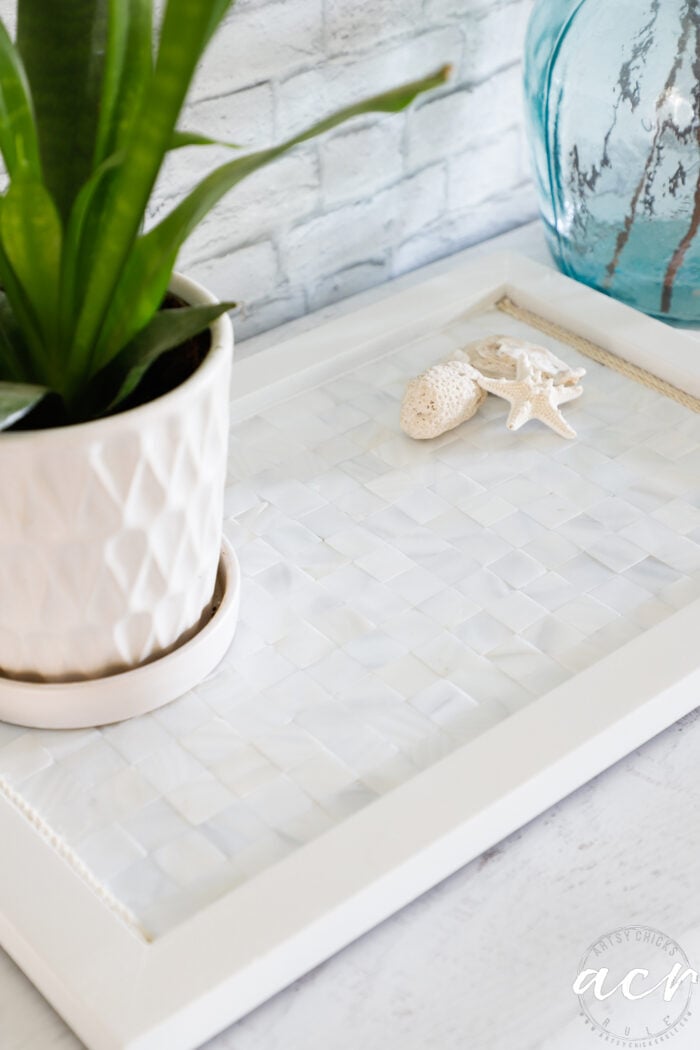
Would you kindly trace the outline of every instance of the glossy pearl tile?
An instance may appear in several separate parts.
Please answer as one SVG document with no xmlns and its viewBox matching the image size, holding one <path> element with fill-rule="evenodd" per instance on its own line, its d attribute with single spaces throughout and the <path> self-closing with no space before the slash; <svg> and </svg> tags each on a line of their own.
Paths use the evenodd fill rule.
<svg viewBox="0 0 700 1050">
<path fill-rule="evenodd" d="M 241 618 L 234 644 L 221 666 L 192 693 L 150 716 L 123 725 L 77 733 L 45 733 L 0 726 L 0 774 L 6 777 L 148 928 L 159 934 L 382 795 L 700 595 L 700 426 L 698 418 L 654 392 L 588 361 L 584 396 L 568 408 L 579 438 L 567 443 L 533 422 L 514 435 L 505 429 L 505 405 L 491 397 L 472 421 L 432 442 L 412 442 L 397 427 L 404 380 L 473 338 L 497 330 L 545 343 L 574 366 L 578 355 L 501 314 L 488 313 L 456 323 L 234 425 L 224 528 L 239 552 L 243 580 Z"/>
</svg>

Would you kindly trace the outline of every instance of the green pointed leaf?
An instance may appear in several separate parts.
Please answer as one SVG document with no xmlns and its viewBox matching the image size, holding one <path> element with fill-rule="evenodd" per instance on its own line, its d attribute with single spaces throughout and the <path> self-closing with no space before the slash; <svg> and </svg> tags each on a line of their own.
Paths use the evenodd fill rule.
<svg viewBox="0 0 700 1050">
<path fill-rule="evenodd" d="M 165 352 L 184 343 L 201 332 L 224 312 L 235 309 L 237 304 L 233 302 L 222 302 L 200 306 L 159 310 L 148 324 L 117 356 L 97 378 L 107 387 L 119 376 L 119 384 L 116 394 L 112 397 L 109 408 L 114 408 L 134 390 L 150 366 Z"/>
<path fill-rule="evenodd" d="M 110 189 L 99 234 L 101 249 L 94 259 L 74 339 L 78 357 L 91 349 L 96 341 L 125 265 L 139 232 L 143 215 L 165 154 L 168 149 L 188 88 L 203 50 L 212 14 L 211 5 L 198 0 L 168 0 L 161 29 L 155 71 L 148 91 L 132 124 L 126 159 Z"/>
<path fill-rule="evenodd" d="M 36 180 L 14 179 L 3 200 L 0 212 L 0 232 L 7 259 L 37 322 L 45 348 L 44 364 L 50 369 L 57 336 L 59 305 L 62 240 L 61 222 L 55 205 L 46 187 Z M 6 284 L 6 289 L 12 302 L 12 289 Z M 54 361 L 53 365 L 59 369 L 59 363 Z"/>
<path fill-rule="evenodd" d="M 131 4 L 126 0 L 109 0 L 106 47 L 99 117 L 95 145 L 94 163 L 98 164 L 109 155 L 114 136 L 115 116 L 126 59 L 131 10 Z"/>
<path fill-rule="evenodd" d="M 27 373 L 28 358 L 26 345 L 20 328 L 11 307 L 6 294 L 0 290 L 0 367 L 1 377 L 16 382 L 25 382 L 31 378 Z"/>
<path fill-rule="evenodd" d="M 88 181 L 81 189 L 72 207 L 64 237 L 61 278 L 59 331 L 62 345 L 67 346 L 72 345 L 72 331 L 78 311 L 79 300 L 84 292 L 85 277 L 89 274 L 90 253 L 94 248 L 94 239 L 99 227 L 99 218 L 107 190 L 108 179 L 114 175 L 114 171 L 123 161 L 123 154 L 117 153 L 110 156 L 97 167 Z M 68 365 L 69 371 L 80 368 L 83 363 L 78 359 L 72 359 Z"/>
<path fill-rule="evenodd" d="M 8 173 L 12 178 L 18 171 L 23 170 L 37 178 L 41 178 L 40 153 L 28 80 L 21 60 L 4 26 L 0 21 L 0 148 Z"/>
<path fill-rule="evenodd" d="M 169 148 L 172 150 L 189 146 L 220 146 L 240 150 L 241 146 L 235 143 L 214 139 L 198 133 L 181 130 L 176 130 L 172 135 Z"/>
<path fill-rule="evenodd" d="M 3 243 L 8 259 L 43 325 L 45 337 L 51 335 L 56 318 L 59 288 L 58 284 L 61 262 L 62 234 L 60 218 L 50 195 L 43 184 L 35 180 L 14 179 L 5 195 L 0 213 L 0 228 Z"/>
<path fill-rule="evenodd" d="M 10 305 L 11 313 L 21 331 L 23 340 L 27 348 L 27 354 L 22 363 L 22 375 L 18 375 L 18 379 L 36 380 L 42 376 L 45 365 L 45 350 L 42 332 L 36 315 L 24 289 L 19 281 L 7 256 L 0 236 L 0 282 Z"/>
<path fill-rule="evenodd" d="M 229 190 L 257 169 L 269 163 L 297 145 L 339 125 L 350 118 L 371 112 L 395 112 L 407 106 L 421 93 L 443 84 L 450 74 L 450 67 L 443 67 L 433 75 L 363 101 L 346 108 L 314 125 L 281 145 L 242 157 L 221 166 L 204 179 L 165 219 L 140 239 L 134 248 L 114 297 L 101 335 L 99 357 L 105 363 L 145 324 L 161 302 L 166 290 L 177 255 L 183 242 L 207 213 Z"/>
<path fill-rule="evenodd" d="M 28 414 L 49 391 L 46 387 L 7 382 L 0 382 L 0 430 L 5 430 Z"/>
<path fill-rule="evenodd" d="M 411 82 L 392 90 L 369 98 L 345 108 L 317 123 L 278 146 L 242 157 L 218 168 L 208 176 L 147 236 L 173 245 L 177 242 L 178 249 L 186 237 L 224 194 L 254 171 L 274 160 L 297 145 L 316 137 L 354 117 L 373 112 L 398 112 L 412 103 L 418 95 L 446 83 L 452 67 L 446 66 L 426 78 Z M 156 231 L 162 231 L 164 235 L 159 238 Z"/>
<path fill-rule="evenodd" d="M 25 65 L 34 103 L 45 183 L 62 217 L 66 219 L 79 188 L 89 177 L 94 157 L 107 31 L 108 0 L 72 0 L 62 3 L 45 0 L 22 0 L 17 5 L 17 47 Z"/>
<path fill-rule="evenodd" d="M 95 158 L 96 165 L 105 160 L 109 155 L 122 148 L 126 142 L 150 88 L 153 75 L 153 0 L 109 0 L 109 16 L 106 59 Z"/>
<path fill-rule="evenodd" d="M 233 5 L 233 0 L 212 0 L 211 7 L 211 13 L 209 22 L 206 32 L 205 41 L 207 44 L 219 26 L 227 11 Z"/>
</svg>

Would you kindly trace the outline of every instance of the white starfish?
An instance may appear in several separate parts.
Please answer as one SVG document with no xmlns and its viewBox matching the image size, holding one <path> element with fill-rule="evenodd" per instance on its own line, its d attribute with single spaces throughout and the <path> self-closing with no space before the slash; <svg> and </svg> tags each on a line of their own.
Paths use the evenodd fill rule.
<svg viewBox="0 0 700 1050">
<path fill-rule="evenodd" d="M 480 374 L 478 382 L 483 389 L 507 400 L 512 405 L 506 424 L 509 430 L 516 431 L 531 419 L 540 420 L 563 437 L 571 439 L 576 437 L 576 431 L 568 424 L 557 406 L 579 397 L 583 391 L 582 385 L 557 385 L 551 376 L 546 376 L 534 369 L 526 357 L 518 358 L 516 379 L 490 378 Z"/>
</svg>

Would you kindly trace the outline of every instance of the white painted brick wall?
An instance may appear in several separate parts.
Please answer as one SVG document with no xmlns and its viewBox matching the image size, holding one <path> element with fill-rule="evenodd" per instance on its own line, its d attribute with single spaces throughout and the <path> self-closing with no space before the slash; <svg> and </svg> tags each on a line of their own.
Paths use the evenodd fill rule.
<svg viewBox="0 0 700 1050">
<path fill-rule="evenodd" d="M 223 296 L 245 300 L 245 315 L 236 322 L 239 339 L 376 284 L 532 218 L 536 212 L 523 142 L 520 67 L 525 25 L 534 0 L 238 0 L 199 72 L 186 124 L 247 145 L 265 145 L 297 131 L 337 107 L 427 73 L 449 60 L 454 66 L 454 79 L 437 93 L 420 98 L 409 113 L 358 118 L 253 177 L 223 200 L 185 247 L 179 264 Z M 157 191 L 158 214 L 206 169 L 207 155 L 173 157 Z"/>
<path fill-rule="evenodd" d="M 535 207 L 523 142 L 520 67 L 524 30 L 534 0 L 238 0 L 213 42 L 195 80 L 183 126 L 254 149 L 282 139 L 340 106 L 430 72 L 449 61 L 455 66 L 452 81 L 431 96 L 422 96 L 408 113 L 364 117 L 302 147 L 240 185 L 220 203 L 186 244 L 178 265 L 223 297 L 244 301 L 246 310 L 235 326 L 240 339 L 357 292 L 534 217 Z M 162 173 L 150 208 L 149 222 L 156 221 L 228 151 L 187 149 L 171 155 Z M 0 11 L 12 25 L 14 0 L 0 0 Z"/>
<path fill-rule="evenodd" d="M 403 123 L 390 116 L 372 123 L 353 121 L 347 128 L 323 137 L 318 146 L 321 161 L 322 203 L 325 210 L 331 210 L 336 206 L 367 198 L 386 186 L 400 182 L 404 175 L 403 140 Z"/>
</svg>

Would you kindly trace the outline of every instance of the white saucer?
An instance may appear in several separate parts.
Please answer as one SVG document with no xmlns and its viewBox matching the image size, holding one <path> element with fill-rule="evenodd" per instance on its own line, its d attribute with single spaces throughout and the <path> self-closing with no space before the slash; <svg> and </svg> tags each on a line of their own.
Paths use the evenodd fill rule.
<svg viewBox="0 0 700 1050">
<path fill-rule="evenodd" d="M 28 727 L 48 729 L 79 729 L 119 722 L 157 709 L 182 695 L 197 684 L 218 665 L 232 641 L 237 624 L 240 594 L 240 570 L 233 546 L 224 538 L 215 595 L 215 611 L 204 627 L 188 641 L 168 654 L 132 670 L 97 679 L 63 683 L 36 683 L 0 677 L 0 720 Z"/>
</svg>

